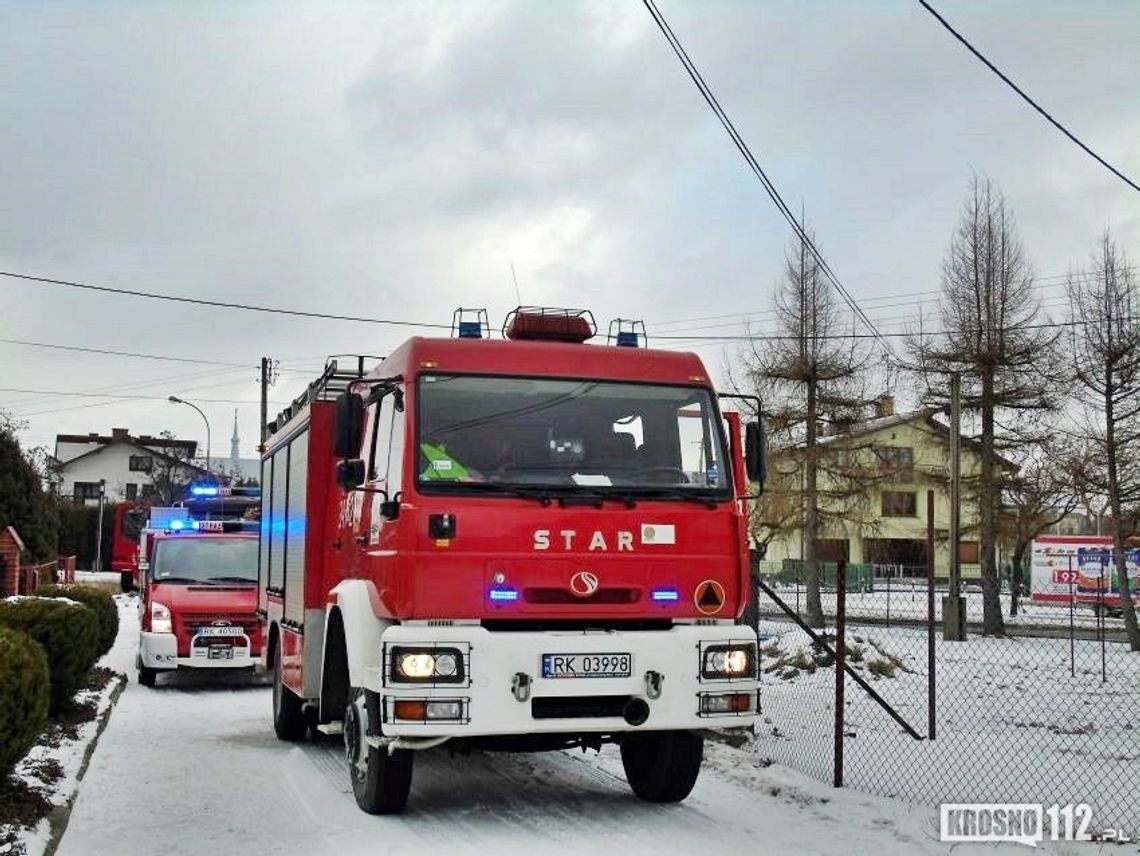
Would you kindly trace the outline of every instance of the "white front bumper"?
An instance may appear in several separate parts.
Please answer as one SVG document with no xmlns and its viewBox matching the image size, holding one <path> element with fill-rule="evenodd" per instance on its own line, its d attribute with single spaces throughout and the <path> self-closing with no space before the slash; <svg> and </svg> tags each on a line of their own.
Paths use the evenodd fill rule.
<svg viewBox="0 0 1140 856">
<path fill-rule="evenodd" d="M 191 657 L 178 657 L 176 636 L 172 633 L 157 633 L 140 631 L 139 654 L 141 663 L 144 667 L 156 669 L 196 668 L 213 669 L 234 669 L 251 668 L 259 663 L 259 657 L 251 655 L 250 641 L 248 636 L 235 637 L 232 649 L 232 658 L 211 658 L 209 648 L 202 646 L 191 646 Z"/>
<path fill-rule="evenodd" d="M 683 625 L 660 631 L 571 631 L 529 632 L 491 631 L 478 626 L 433 627 L 396 624 L 382 634 L 382 667 L 370 669 L 370 687 L 381 694 L 382 730 L 386 736 L 425 737 L 559 733 L 613 733 L 640 730 L 692 729 L 752 725 L 756 715 L 757 680 L 754 675 L 738 679 L 703 679 L 701 673 L 702 648 L 710 644 L 757 644 L 748 627 L 728 625 L 703 626 Z M 458 647 L 466 656 L 464 680 L 456 684 L 414 685 L 395 682 L 390 674 L 391 650 L 392 645 Z M 630 677 L 543 678 L 543 654 L 630 654 L 632 665 Z M 407 721 L 394 718 L 395 701 L 425 699 L 462 701 L 463 715 L 460 720 Z M 600 716 L 563 713 L 578 703 L 592 707 L 594 698 L 612 706 L 618 698 L 641 699 L 650 707 L 645 724 L 631 725 L 618 713 Z M 749 693 L 748 710 L 737 713 L 701 714 L 702 694 Z M 517 674 L 529 678 L 529 697 L 522 701 L 513 689 Z M 654 699 L 649 672 L 660 676 L 659 695 Z"/>
</svg>

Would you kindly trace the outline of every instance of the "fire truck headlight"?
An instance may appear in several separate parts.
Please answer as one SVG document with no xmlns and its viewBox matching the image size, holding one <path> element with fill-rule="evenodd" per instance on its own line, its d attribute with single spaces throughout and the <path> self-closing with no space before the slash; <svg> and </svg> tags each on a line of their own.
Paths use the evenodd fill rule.
<svg viewBox="0 0 1140 856">
<path fill-rule="evenodd" d="M 171 616 L 171 612 L 167 606 L 158 602 L 152 601 L 150 609 L 151 625 L 151 631 L 157 633 L 169 633 L 173 632 Z"/>
<path fill-rule="evenodd" d="M 464 678 L 463 658 L 460 650 L 453 648 L 435 648 L 393 647 L 391 651 L 391 675 L 394 682 L 427 683 L 460 683 Z"/>
<path fill-rule="evenodd" d="M 717 679 L 747 677 L 753 675 L 755 671 L 756 654 L 754 642 L 734 645 L 711 645 L 704 648 L 702 667 L 702 677 L 709 679 Z"/>
</svg>

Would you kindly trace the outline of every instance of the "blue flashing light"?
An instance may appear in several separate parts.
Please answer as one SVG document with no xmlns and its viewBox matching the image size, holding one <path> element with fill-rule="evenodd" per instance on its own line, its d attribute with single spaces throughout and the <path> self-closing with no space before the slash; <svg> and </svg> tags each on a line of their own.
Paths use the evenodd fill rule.
<svg viewBox="0 0 1140 856">
<path fill-rule="evenodd" d="M 490 589 L 489 596 L 492 601 L 517 601 L 519 597 L 519 593 L 516 589 L 504 588 Z"/>
<path fill-rule="evenodd" d="M 639 342 L 637 331 L 619 331 L 616 336 L 616 345 L 622 347 L 639 347 Z"/>
<path fill-rule="evenodd" d="M 460 321 L 458 325 L 458 338 L 470 338 L 477 339 L 482 338 L 482 326 L 480 321 Z"/>
<path fill-rule="evenodd" d="M 191 487 L 190 491 L 193 496 L 216 496 L 220 493 L 218 487 L 214 486 L 195 485 Z"/>
<path fill-rule="evenodd" d="M 200 522 L 196 520 L 191 522 L 191 528 L 194 530 L 199 530 L 200 528 Z"/>
<path fill-rule="evenodd" d="M 679 600 L 679 592 L 675 589 L 657 589 L 652 591 L 651 596 L 651 600 L 655 602 L 675 602 Z"/>
<path fill-rule="evenodd" d="M 179 531 L 183 529 L 185 524 L 185 521 L 178 519 L 170 521 L 170 529 L 174 531 Z"/>
</svg>

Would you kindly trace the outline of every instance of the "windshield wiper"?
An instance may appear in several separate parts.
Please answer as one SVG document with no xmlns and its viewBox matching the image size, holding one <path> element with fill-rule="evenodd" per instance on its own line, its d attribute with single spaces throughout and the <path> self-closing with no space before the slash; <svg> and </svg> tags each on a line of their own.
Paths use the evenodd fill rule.
<svg viewBox="0 0 1140 856">
<path fill-rule="evenodd" d="M 721 503 L 729 501 L 728 498 L 710 496 L 706 494 L 700 494 L 680 489 L 668 488 L 639 487 L 635 490 L 637 495 L 647 499 L 679 500 L 701 504 L 710 509 L 714 509 Z"/>
<path fill-rule="evenodd" d="M 253 585 L 257 584 L 257 579 L 252 579 L 242 576 L 216 576 L 208 578 L 210 582 L 223 582 L 244 583 Z"/>
<path fill-rule="evenodd" d="M 587 492 L 579 489 L 579 491 L 558 495 L 558 502 L 561 507 L 580 505 L 586 505 L 601 509 L 607 500 L 620 503 L 629 509 L 637 506 L 634 497 L 626 493 L 600 492 L 593 491 Z"/>
<path fill-rule="evenodd" d="M 169 576 L 160 578 L 156 577 L 152 581 L 157 584 L 172 583 L 179 584 L 206 584 L 206 581 L 197 578 L 193 578 L 176 576 Z"/>
<path fill-rule="evenodd" d="M 550 490 L 544 487 L 531 487 L 509 484 L 490 482 L 455 482 L 457 486 L 461 485 L 464 489 L 471 489 L 476 492 L 501 494 L 536 500 L 544 507 L 549 505 L 554 501 Z"/>
</svg>

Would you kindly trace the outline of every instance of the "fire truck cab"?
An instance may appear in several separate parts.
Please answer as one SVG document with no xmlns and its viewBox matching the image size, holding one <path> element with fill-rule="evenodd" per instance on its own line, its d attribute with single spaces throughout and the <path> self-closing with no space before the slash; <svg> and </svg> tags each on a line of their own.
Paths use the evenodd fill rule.
<svg viewBox="0 0 1140 856">
<path fill-rule="evenodd" d="M 193 486 L 192 498 L 179 507 L 150 509 L 150 522 L 140 535 L 139 562 L 141 580 L 139 649 L 136 663 L 139 683 L 152 688 L 160 672 L 181 669 L 245 669 L 253 672 L 262 655 L 262 629 L 256 613 L 258 545 L 257 495 L 254 489 L 241 489 L 244 493 L 231 499 L 231 489 L 214 486 Z M 244 517 L 226 517 L 236 508 L 244 509 Z"/>
<path fill-rule="evenodd" d="M 588 311 L 519 308 L 508 317 L 503 340 L 490 340 L 484 324 L 459 323 L 457 339 L 412 338 L 372 369 L 344 370 L 335 362 L 270 428 L 264 460 L 259 604 L 267 625 L 266 665 L 273 673 L 273 724 L 280 739 L 299 740 L 315 725 L 341 722 L 349 777 L 359 806 L 371 813 L 399 812 L 407 800 L 415 753 L 452 740 L 491 749 L 526 751 L 618 743 L 630 786 L 643 799 L 668 803 L 686 798 L 699 775 L 705 728 L 752 726 L 757 709 L 756 636 L 739 622 L 751 589 L 746 538 L 748 481 L 762 481 L 761 429 L 721 410 L 706 369 L 695 355 L 639 347 L 587 345 L 595 329 Z"/>
</svg>

